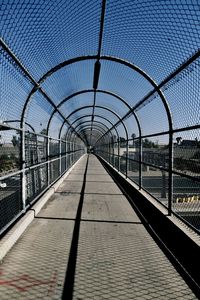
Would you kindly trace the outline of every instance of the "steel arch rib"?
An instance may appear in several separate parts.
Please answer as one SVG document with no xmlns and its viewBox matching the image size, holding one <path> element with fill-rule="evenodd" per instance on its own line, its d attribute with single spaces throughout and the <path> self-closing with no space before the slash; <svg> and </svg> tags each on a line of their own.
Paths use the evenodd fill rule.
<svg viewBox="0 0 200 300">
<path fill-rule="evenodd" d="M 171 132 L 173 128 L 171 113 L 167 102 L 164 95 L 157 84 L 156 84 L 154 80 L 140 68 L 132 63 L 117 57 L 109 56 L 107 56 L 103 55 L 105 56 L 100 56 L 100 60 L 105 60 L 115 62 L 126 66 L 137 72 L 142 76 L 153 86 L 154 90 L 153 92 L 152 90 L 152 94 L 156 91 L 159 95 L 164 105 L 167 115 L 169 124 L 169 128 Z M 39 88 L 41 84 L 42 83 L 50 76 L 54 73 L 62 68 L 72 64 L 75 63 L 87 60 L 93 60 L 97 59 L 97 58 L 96 54 L 95 56 L 83 56 L 74 58 L 63 62 L 56 66 L 50 70 L 40 78 L 40 79 L 37 86 L 34 86 L 27 99 L 24 105 L 24 107 L 22 113 L 21 122 L 23 123 L 27 107 L 31 97 Z"/>
<path fill-rule="evenodd" d="M 79 124 L 78 123 L 76 127 L 75 125 L 75 129 L 78 131 L 76 132 L 79 132 L 78 127 L 79 126 L 81 126 L 86 123 L 91 123 L 91 120 L 87 120 L 89 121 L 85 121 Z M 98 121 L 94 121 L 95 126 L 97 126 L 96 124 L 100 124 L 104 126 L 106 129 L 106 130 L 110 130 L 109 129 L 104 123 Z M 79 129 L 84 129 L 85 127 L 84 126 Z M 102 127 L 98 126 L 98 127 L 102 129 L 104 129 Z"/>
<path fill-rule="evenodd" d="M 94 117 L 98 117 L 105 120 L 106 121 L 112 126 L 115 131 L 119 139 L 119 135 L 117 129 L 114 127 L 113 127 L 114 125 L 112 122 L 103 116 L 96 114 L 95 113 Z M 91 117 L 91 115 L 87 114 L 89 115 L 82 116 L 78 118 L 73 122 L 70 124 L 74 125 L 75 123 L 83 118 L 87 117 Z M 67 139 L 67 136 L 70 128 L 67 129 L 69 130 L 67 130 L 65 139 Z M 60 131 L 59 137 L 60 139 L 61 133 Z"/>
<path fill-rule="evenodd" d="M 109 95 L 120 101 L 130 110 L 132 109 L 130 105 L 129 105 L 127 101 L 118 95 L 110 91 L 98 89 L 97 91 L 96 89 L 96 93 L 101 93 Z M 81 95 L 87 93 L 94 93 L 94 90 L 92 89 L 88 89 L 90 90 L 82 90 L 74 93 L 68 96 L 61 101 L 57 106 L 57 108 L 58 108 L 68 101 L 79 95 Z M 141 126 L 138 118 L 136 112 L 133 111 L 132 113 L 135 118 L 136 122 L 138 127 L 139 135 L 141 135 Z M 57 111 L 55 108 L 51 115 L 48 122 L 47 128 L 47 132 L 48 132 L 51 121 L 54 115 Z M 62 124 L 60 130 L 61 132 L 63 125 L 64 127 L 65 122 L 65 119 Z"/>
<path fill-rule="evenodd" d="M 124 128 L 126 135 L 126 139 L 128 139 L 128 132 L 126 126 L 123 121 L 118 114 L 109 109 L 102 106 L 98 106 L 100 105 L 96 106 L 96 108 L 100 108 L 108 111 L 115 115 L 117 118 L 122 124 Z M 75 113 L 81 110 L 88 108 L 92 108 L 94 106 L 92 105 L 89 105 L 82 107 L 75 110 L 66 117 L 67 119 L 69 118 Z"/>
</svg>

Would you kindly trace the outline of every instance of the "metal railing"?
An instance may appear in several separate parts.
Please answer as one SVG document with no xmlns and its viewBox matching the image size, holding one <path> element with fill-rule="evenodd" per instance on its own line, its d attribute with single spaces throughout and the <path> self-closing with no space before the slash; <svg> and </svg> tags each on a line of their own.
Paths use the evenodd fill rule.
<svg viewBox="0 0 200 300">
<path fill-rule="evenodd" d="M 99 139 L 97 140 L 94 148 L 96 153 L 101 156 L 119 171 L 138 185 L 139 189 L 144 189 L 168 209 L 168 215 L 175 214 L 196 231 L 199 233 L 200 227 L 200 127 L 196 112 L 199 111 L 199 100 L 197 94 L 198 86 L 197 82 L 199 74 L 199 60 L 200 52 L 198 51 L 169 76 L 132 108 Z M 137 134 L 133 133 L 131 126 L 126 127 L 126 121 L 130 119 L 133 123 L 133 113 L 137 116 L 139 126 Z M 151 108 L 152 102 L 165 101 L 165 106 L 166 114 L 161 111 L 162 107 L 160 105 L 160 112 L 155 106 L 155 111 Z M 148 121 L 144 120 L 143 113 L 147 108 L 151 117 L 148 130 Z M 175 102 L 175 100 L 180 98 L 184 88 L 185 92 L 180 102 Z M 122 130 L 122 120 L 126 128 L 125 132 Z M 163 99 L 158 95 L 158 91 L 162 91 Z M 168 125 L 162 128 L 164 121 L 168 121 Z M 119 138 L 115 135 L 116 131 L 121 134 Z M 145 128 L 141 128 L 143 123 L 146 123 Z M 167 109 L 170 105 L 171 110 Z M 114 138 L 111 138 L 111 133 Z"/>
<path fill-rule="evenodd" d="M 25 213 L 28 208 L 56 181 L 85 153 L 85 149 L 82 144 L 69 142 L 61 139 L 53 139 L 45 135 L 24 131 L 24 140 L 21 139 L 22 130 L 18 128 L 10 127 L 8 125 L 0 124 L 0 130 L 2 142 L 0 148 L 0 235 L 22 214 Z M 20 150 L 24 141 L 25 157 L 25 161 L 21 163 L 21 154 Z"/>
</svg>

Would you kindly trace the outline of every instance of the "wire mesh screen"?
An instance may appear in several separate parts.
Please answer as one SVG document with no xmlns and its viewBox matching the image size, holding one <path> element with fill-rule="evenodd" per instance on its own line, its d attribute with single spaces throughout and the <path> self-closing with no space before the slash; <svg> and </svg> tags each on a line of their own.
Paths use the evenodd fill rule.
<svg viewBox="0 0 200 300">
<path fill-rule="evenodd" d="M 33 165 L 36 164 L 44 162 L 47 160 L 47 138 L 42 136 L 39 136 L 33 133 L 28 133 L 28 131 L 25 135 L 25 148 L 26 166 L 28 167 Z"/>
<path fill-rule="evenodd" d="M 20 157 L 21 137 L 21 131 L 16 130 L 12 130 L 12 129 L 3 125 L 0 125 L 1 130 L 0 131 L 0 175 L 3 176 L 10 174 L 10 173 L 18 171 L 20 168 Z"/>
<path fill-rule="evenodd" d="M 47 174 L 47 165 L 43 165 L 30 170 L 26 172 L 26 194 L 27 192 L 26 201 L 26 205 L 27 205 L 33 201 L 48 185 Z"/>
<path fill-rule="evenodd" d="M 200 229 L 199 205 L 200 161 L 200 116 L 200 103 L 199 99 L 200 87 L 199 72 L 200 38 L 198 25 L 200 21 L 199 0 L 177 1 L 140 0 L 136 1 L 115 0 L 99 1 L 64 0 L 30 1 L 1 0 L 0 13 L 0 24 L 1 30 L 0 51 L 0 181 L 3 229 L 47 188 L 77 161 L 87 149 L 100 155 L 121 172 L 147 191 L 168 208 L 169 213 L 174 212 L 197 230 Z M 10 212 L 3 203 L 11 203 Z"/>
<path fill-rule="evenodd" d="M 19 215 L 23 208 L 22 202 L 21 191 L 21 180 L 20 175 L 14 175 L 16 176 L 11 176 L 5 179 L 0 181 L 0 231 L 4 228 Z"/>
</svg>

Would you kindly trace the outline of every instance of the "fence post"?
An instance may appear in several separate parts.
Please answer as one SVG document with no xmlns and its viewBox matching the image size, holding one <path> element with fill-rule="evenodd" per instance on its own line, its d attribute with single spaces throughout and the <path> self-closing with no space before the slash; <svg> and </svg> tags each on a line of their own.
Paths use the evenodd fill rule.
<svg viewBox="0 0 200 300">
<path fill-rule="evenodd" d="M 140 134 L 139 141 L 139 189 L 143 188 L 142 187 L 142 156 L 143 152 L 142 141 L 141 135 Z"/>
<path fill-rule="evenodd" d="M 125 173 L 127 179 L 128 176 L 128 151 L 129 149 L 128 144 L 128 140 L 126 140 L 126 168 Z"/>
<path fill-rule="evenodd" d="M 169 136 L 169 178 L 168 197 L 168 215 L 170 216 L 172 212 L 172 208 L 173 194 L 173 162 L 173 133 L 174 132 L 170 131 Z"/>
<path fill-rule="evenodd" d="M 120 171 L 120 144 L 118 140 L 118 171 Z"/>
<path fill-rule="evenodd" d="M 25 159 L 25 133 L 24 122 L 23 124 L 21 134 L 21 167 L 22 171 L 21 176 L 21 181 L 22 199 L 22 208 L 25 213 L 26 205 L 26 179 L 25 168 L 26 164 Z"/>
<path fill-rule="evenodd" d="M 50 162 L 49 158 L 50 152 L 50 139 L 48 135 L 47 140 L 47 183 L 48 187 L 50 184 Z"/>
<path fill-rule="evenodd" d="M 61 155 L 62 151 L 62 141 L 63 140 L 59 139 L 59 175 L 61 175 L 62 171 L 62 153 Z"/>
<path fill-rule="evenodd" d="M 68 145 L 66 139 L 65 142 L 65 170 L 67 170 L 67 150 L 68 152 L 67 148 L 68 150 Z"/>
</svg>

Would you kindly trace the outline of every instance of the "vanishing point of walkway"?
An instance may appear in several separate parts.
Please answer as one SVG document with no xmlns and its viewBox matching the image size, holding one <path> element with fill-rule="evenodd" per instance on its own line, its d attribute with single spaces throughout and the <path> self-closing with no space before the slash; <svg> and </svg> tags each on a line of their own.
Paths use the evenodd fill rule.
<svg viewBox="0 0 200 300">
<path fill-rule="evenodd" d="M 100 163 L 95 156 L 91 155 L 82 158 L 54 195 L 50 199 L 6 257 L 0 267 L 0 300 L 31 299 L 68 299 L 85 300 L 122 299 L 126 300 L 133 299 L 157 299 L 161 300 L 174 299 L 197 299 L 148 233 L 135 213 L 127 200 Z"/>
</svg>

